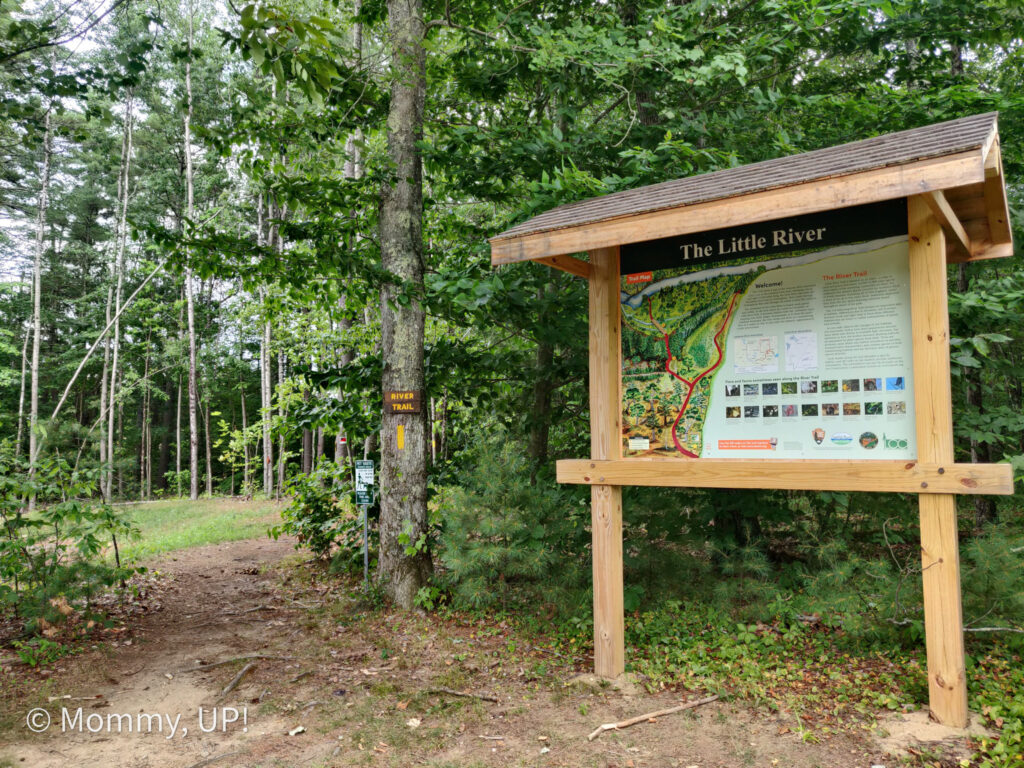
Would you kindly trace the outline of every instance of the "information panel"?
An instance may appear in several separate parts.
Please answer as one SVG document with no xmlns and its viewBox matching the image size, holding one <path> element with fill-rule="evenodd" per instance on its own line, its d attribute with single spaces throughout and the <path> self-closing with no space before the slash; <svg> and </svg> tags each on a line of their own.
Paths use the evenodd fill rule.
<svg viewBox="0 0 1024 768">
<path fill-rule="evenodd" d="M 623 455 L 627 457 L 835 459 L 909 459 L 916 458 L 906 204 L 901 200 L 626 246 L 621 251 L 622 385 Z"/>
</svg>

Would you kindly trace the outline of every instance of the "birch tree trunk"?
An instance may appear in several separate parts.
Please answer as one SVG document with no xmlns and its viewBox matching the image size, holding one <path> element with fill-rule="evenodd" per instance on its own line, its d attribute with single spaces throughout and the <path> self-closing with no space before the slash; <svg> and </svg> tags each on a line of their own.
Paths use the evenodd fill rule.
<svg viewBox="0 0 1024 768">
<path fill-rule="evenodd" d="M 24 417 L 26 381 L 26 376 L 28 360 L 28 345 L 33 333 L 33 325 L 30 323 L 26 325 L 22 351 L 21 356 L 21 366 L 19 399 L 16 442 L 15 445 L 15 458 L 20 457 L 22 444 Z"/>
<path fill-rule="evenodd" d="M 140 435 L 139 464 L 140 499 L 145 501 L 148 497 L 147 489 L 150 485 L 147 481 L 147 459 L 149 444 L 148 437 L 150 426 L 150 406 L 151 394 L 149 386 L 150 351 L 149 346 L 151 337 L 147 335 L 143 383 L 144 389 L 143 394 Z"/>
<path fill-rule="evenodd" d="M 251 494 L 250 487 L 249 471 L 250 461 L 250 450 L 248 445 L 246 400 L 244 386 L 242 386 L 240 391 L 241 409 L 242 432 L 243 438 L 243 495 L 247 496 Z"/>
<path fill-rule="evenodd" d="M 45 128 L 43 150 L 43 166 L 40 179 L 40 188 L 37 203 L 36 243 L 33 268 L 33 291 L 32 352 L 30 386 L 29 438 L 29 480 L 33 480 L 35 476 L 35 465 L 38 459 L 39 366 L 41 343 L 41 277 L 45 227 L 47 214 L 52 152 L 52 110 L 48 107 L 45 117 Z M 29 512 L 33 510 L 35 505 L 35 498 L 33 494 L 28 501 Z"/>
<path fill-rule="evenodd" d="M 273 440 L 271 430 L 272 402 L 271 339 L 271 322 L 267 315 L 266 288 L 260 288 L 259 295 L 264 315 L 264 322 L 260 342 L 261 396 L 262 429 L 263 447 L 263 489 L 267 498 L 271 498 L 274 493 Z M 264 201 L 262 193 L 257 200 L 257 244 L 262 248 L 266 243 L 264 232 Z"/>
<path fill-rule="evenodd" d="M 278 473 L 276 493 L 278 501 L 282 496 L 286 473 L 285 438 L 283 431 L 279 433 L 278 450 L 278 462 L 277 467 Z M 278 353 L 277 379 L 279 387 L 284 384 L 285 376 L 286 359 L 283 351 Z M 283 403 L 279 403 L 278 414 L 283 423 L 286 411 Z"/>
<path fill-rule="evenodd" d="M 212 456 L 211 443 L 210 420 L 210 405 L 209 386 L 204 386 L 206 396 L 203 410 L 204 414 L 204 427 L 205 447 L 206 469 L 206 490 L 208 497 L 212 497 L 213 493 L 212 482 Z"/>
<path fill-rule="evenodd" d="M 198 430 L 198 400 L 197 357 L 195 323 L 194 294 L 191 265 L 185 269 L 186 308 L 189 344 L 189 363 L 188 376 L 190 443 L 190 500 L 197 500 L 199 493 Z M 191 123 L 193 107 L 191 77 L 191 66 L 193 35 L 193 9 L 189 2 L 188 19 L 187 55 L 185 63 L 186 108 L 184 118 L 184 141 L 186 201 L 185 217 L 191 223 L 194 217 L 194 201 L 193 168 L 191 146 Z"/>
<path fill-rule="evenodd" d="M 388 0 L 388 26 L 391 66 L 390 100 L 387 127 L 387 151 L 393 175 L 383 188 L 380 221 L 380 238 L 383 268 L 403 281 L 407 288 L 391 282 L 382 289 L 381 313 L 382 317 L 383 390 L 424 390 L 424 311 L 417 295 L 403 304 L 397 300 L 402 291 L 422 289 L 424 268 L 422 249 L 422 163 L 416 144 L 422 138 L 425 95 L 425 27 L 422 15 L 422 0 Z M 411 557 L 400 539 L 404 534 L 414 546 L 427 531 L 426 425 L 423 410 L 418 414 L 383 414 L 381 436 L 382 453 L 380 539 L 377 579 L 398 607 L 412 610 L 418 590 L 426 584 L 432 569 L 429 551 L 419 548 Z"/>
<path fill-rule="evenodd" d="M 177 384 L 176 429 L 176 494 L 179 499 L 182 495 L 181 468 L 181 445 L 182 401 L 182 394 L 181 377 L 179 373 Z"/>
<path fill-rule="evenodd" d="M 107 432 L 106 425 L 108 421 L 107 411 L 108 381 L 111 347 L 109 337 L 104 341 L 104 353 L 103 364 L 100 381 L 100 429 L 98 437 L 99 443 L 99 459 L 101 470 L 100 493 L 106 503 L 110 502 L 104 477 L 108 463 L 107 452 Z M 111 309 L 113 298 L 113 288 L 108 286 L 105 315 L 106 326 L 110 326 L 111 318 Z"/>
<path fill-rule="evenodd" d="M 118 200 L 119 208 L 115 239 L 115 253 L 112 277 L 115 281 L 114 296 L 114 326 L 111 344 L 111 361 L 109 391 L 110 403 L 114 403 L 116 398 L 119 360 L 121 300 L 123 287 L 124 259 L 126 236 L 126 217 L 128 202 L 128 185 L 132 147 L 133 94 L 129 89 L 125 102 L 125 113 L 122 137 L 122 152 L 118 182 Z M 112 407 L 108 417 L 107 450 L 107 460 L 109 464 L 106 474 L 107 483 L 106 500 L 111 500 L 113 466 L 114 462 L 114 411 Z"/>
</svg>

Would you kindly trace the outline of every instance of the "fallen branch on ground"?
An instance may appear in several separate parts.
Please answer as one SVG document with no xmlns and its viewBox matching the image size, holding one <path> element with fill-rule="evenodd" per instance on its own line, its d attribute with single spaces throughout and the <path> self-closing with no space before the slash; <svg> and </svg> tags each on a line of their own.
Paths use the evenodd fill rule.
<svg viewBox="0 0 1024 768">
<path fill-rule="evenodd" d="M 313 674 L 312 670 L 307 670 L 300 673 L 294 677 L 289 681 L 290 684 L 295 683 L 308 676 Z"/>
<path fill-rule="evenodd" d="M 176 670 L 181 673 L 203 671 L 238 662 L 254 660 L 280 660 L 289 661 L 294 659 L 291 657 L 253 654 L 255 655 L 245 655 L 194 667 L 188 667 Z"/>
<path fill-rule="evenodd" d="M 295 599 L 291 598 L 287 596 L 281 596 L 286 600 L 302 607 L 308 610 L 312 610 L 320 606 L 308 604 Z"/>
<path fill-rule="evenodd" d="M 209 757 L 191 765 L 187 768 L 204 768 L 204 767 L 222 759 L 233 756 L 243 754 L 243 750 L 239 750 Z"/>
<path fill-rule="evenodd" d="M 278 609 L 272 606 L 260 605 L 241 612 L 245 614 L 262 611 L 273 611 Z"/>
<path fill-rule="evenodd" d="M 238 673 L 225 687 L 218 698 L 217 703 L 223 700 L 230 693 L 235 689 L 244 677 L 244 676 L 257 667 L 256 662 L 250 662 L 243 667 Z"/>
<path fill-rule="evenodd" d="M 473 698 L 494 703 L 498 703 L 499 699 L 495 696 L 488 694 L 480 694 L 469 692 L 462 692 L 446 688 L 435 688 L 427 691 L 427 693 L 441 694 L 445 694 L 458 697 Z"/>
<path fill-rule="evenodd" d="M 992 632 L 1006 632 L 1024 634 L 1024 629 L 1009 627 L 979 627 L 975 628 L 965 627 L 963 632 L 977 632 L 981 633 Z"/>
<path fill-rule="evenodd" d="M 592 741 L 605 731 L 622 729 L 643 722 L 650 721 L 656 718 L 707 704 L 719 699 L 717 694 L 712 696 L 686 703 L 670 708 L 645 714 L 615 723 L 609 723 L 601 725 L 587 736 L 588 741 Z"/>
</svg>

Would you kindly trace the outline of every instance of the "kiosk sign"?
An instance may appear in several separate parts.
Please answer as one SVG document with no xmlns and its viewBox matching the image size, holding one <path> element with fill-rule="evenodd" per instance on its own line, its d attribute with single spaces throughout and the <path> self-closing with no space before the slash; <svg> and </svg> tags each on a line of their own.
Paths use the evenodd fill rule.
<svg viewBox="0 0 1024 768">
<path fill-rule="evenodd" d="M 829 459 L 912 459 L 916 457 L 906 200 L 900 200 L 625 246 L 621 254 L 622 391 L 623 453 L 625 457 Z"/>
</svg>

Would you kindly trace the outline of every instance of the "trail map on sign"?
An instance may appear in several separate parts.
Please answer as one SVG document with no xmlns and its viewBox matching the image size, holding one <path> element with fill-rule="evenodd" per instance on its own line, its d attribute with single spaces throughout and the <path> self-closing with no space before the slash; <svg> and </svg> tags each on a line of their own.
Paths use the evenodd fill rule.
<svg viewBox="0 0 1024 768">
<path fill-rule="evenodd" d="M 852 243 L 865 232 L 849 222 L 858 209 L 849 209 L 838 223 L 820 214 L 726 231 L 654 241 L 651 256 L 641 244 L 622 250 L 621 304 L 623 456 L 894 459 L 915 457 L 909 305 L 909 275 L 905 207 L 885 219 L 880 238 Z"/>
<path fill-rule="evenodd" d="M 749 373 L 766 373 L 778 371 L 778 351 L 777 336 L 756 336 L 754 337 L 741 337 L 734 340 L 734 345 L 736 372 Z"/>
</svg>

